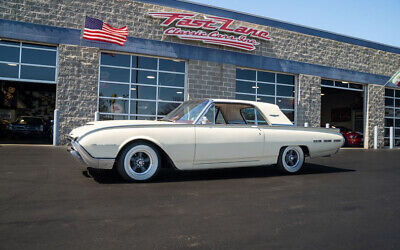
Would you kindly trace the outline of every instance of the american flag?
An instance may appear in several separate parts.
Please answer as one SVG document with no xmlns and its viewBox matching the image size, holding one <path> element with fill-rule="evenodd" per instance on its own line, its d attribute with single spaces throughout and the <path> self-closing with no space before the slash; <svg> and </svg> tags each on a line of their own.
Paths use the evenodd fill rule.
<svg viewBox="0 0 400 250">
<path fill-rule="evenodd" d="M 100 20 L 90 17 L 86 17 L 85 22 L 85 26 L 83 36 L 84 39 L 99 41 L 117 44 L 123 46 L 127 38 L 128 30 L 125 26 L 117 29 L 112 27 L 106 23 Z"/>
</svg>

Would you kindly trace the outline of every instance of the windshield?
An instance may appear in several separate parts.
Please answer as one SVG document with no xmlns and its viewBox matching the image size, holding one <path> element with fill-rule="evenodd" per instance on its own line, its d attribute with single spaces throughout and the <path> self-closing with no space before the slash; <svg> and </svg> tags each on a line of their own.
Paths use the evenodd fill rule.
<svg viewBox="0 0 400 250">
<path fill-rule="evenodd" d="M 208 103 L 210 101 L 208 100 L 190 100 L 192 101 L 187 101 L 183 103 L 174 110 L 172 111 L 165 117 L 161 120 L 165 120 L 175 122 L 193 124 L 196 119 L 200 114 Z"/>
</svg>

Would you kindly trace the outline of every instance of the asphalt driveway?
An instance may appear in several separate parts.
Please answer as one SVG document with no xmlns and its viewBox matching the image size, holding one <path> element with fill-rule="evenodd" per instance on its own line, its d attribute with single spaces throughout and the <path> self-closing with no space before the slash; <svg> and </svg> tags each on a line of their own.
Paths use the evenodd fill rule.
<svg viewBox="0 0 400 250">
<path fill-rule="evenodd" d="M 383 150 L 371 151 L 347 149 L 332 157 L 309 160 L 303 173 L 295 176 L 282 176 L 271 167 L 248 168 L 187 172 L 163 171 L 160 178 L 151 183 L 139 184 L 126 184 L 111 171 L 86 173 L 76 161 L 62 147 L 40 146 L 2 146 L 0 148 L 0 249 L 211 249 L 400 249 L 400 150 Z"/>
</svg>

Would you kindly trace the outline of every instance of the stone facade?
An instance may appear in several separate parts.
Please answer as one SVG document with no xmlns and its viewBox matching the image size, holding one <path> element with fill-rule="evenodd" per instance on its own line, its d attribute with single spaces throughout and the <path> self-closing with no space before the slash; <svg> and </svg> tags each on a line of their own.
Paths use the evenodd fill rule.
<svg viewBox="0 0 400 250">
<path fill-rule="evenodd" d="M 187 80 L 187 89 L 188 99 L 209 98 L 235 98 L 235 87 L 236 69 L 234 65 L 224 64 L 220 64 L 212 62 L 208 62 L 195 60 L 190 60 L 187 65 L 188 65 Z"/>
<path fill-rule="evenodd" d="M 321 119 L 321 78 L 317 76 L 299 75 L 298 79 L 297 88 L 297 117 L 296 121 L 298 126 L 303 126 L 306 121 L 310 127 L 320 127 Z"/>
<path fill-rule="evenodd" d="M 370 84 L 370 85 L 366 86 L 366 98 L 365 107 L 366 105 L 365 112 L 366 110 L 365 117 L 365 139 L 364 148 L 373 148 L 374 142 L 374 127 L 378 125 L 378 148 L 384 148 L 384 120 L 385 108 L 384 87 L 378 85 L 374 85 Z"/>
<path fill-rule="evenodd" d="M 66 135 L 74 128 L 82 125 L 89 121 L 93 121 L 97 107 L 97 99 L 99 60 L 99 50 L 96 48 L 91 48 L 69 45 L 60 45 L 58 59 L 58 71 L 56 101 L 56 109 L 59 109 L 59 144 L 66 144 Z"/>
<path fill-rule="evenodd" d="M 77 0 L 72 1 L 68 0 L 51 1 L 47 0 L 16 0 L 11 1 L 0 1 L 0 19 L 12 20 L 81 30 L 85 16 L 92 16 L 103 20 L 116 27 L 127 25 L 129 32 L 129 36 L 138 37 L 146 39 L 166 41 L 227 50 L 244 53 L 242 50 L 214 45 L 207 45 L 201 42 L 185 41 L 176 38 L 163 35 L 164 27 L 160 26 L 161 20 L 150 17 L 145 13 L 153 11 L 178 12 L 188 13 L 190 12 L 177 9 L 127 0 L 95 0 L 91 1 Z M 399 69 L 400 63 L 400 54 L 383 51 L 304 34 L 240 21 L 235 21 L 236 26 L 244 25 L 250 27 L 265 30 L 271 33 L 272 41 L 261 41 L 256 50 L 248 53 L 261 56 L 272 57 L 351 70 L 368 73 L 389 76 Z"/>
</svg>

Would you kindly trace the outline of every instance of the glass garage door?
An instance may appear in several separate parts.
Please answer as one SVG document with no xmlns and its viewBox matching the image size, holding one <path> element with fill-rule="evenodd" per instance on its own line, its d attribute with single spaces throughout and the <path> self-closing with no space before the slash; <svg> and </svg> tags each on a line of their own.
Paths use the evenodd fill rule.
<svg viewBox="0 0 400 250">
<path fill-rule="evenodd" d="M 180 60 L 174 60 L 133 55 L 116 54 L 102 52 L 101 56 L 99 82 L 98 107 L 101 120 L 122 119 L 147 119 L 152 120 L 160 118 L 166 115 L 184 101 L 185 91 L 185 62 Z"/>
<path fill-rule="evenodd" d="M 400 146 L 400 90 L 396 90 L 387 88 L 385 90 L 385 145 L 389 147 L 389 140 L 390 130 L 389 132 L 390 127 L 394 127 L 394 145 L 398 147 Z"/>
<path fill-rule="evenodd" d="M 266 102 L 278 105 L 282 111 L 294 123 L 295 113 L 295 76 L 293 75 L 284 74 L 261 71 L 236 68 L 236 99 Z"/>
</svg>

